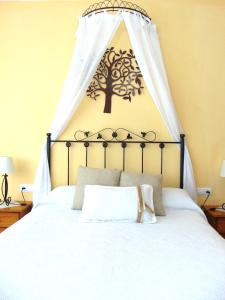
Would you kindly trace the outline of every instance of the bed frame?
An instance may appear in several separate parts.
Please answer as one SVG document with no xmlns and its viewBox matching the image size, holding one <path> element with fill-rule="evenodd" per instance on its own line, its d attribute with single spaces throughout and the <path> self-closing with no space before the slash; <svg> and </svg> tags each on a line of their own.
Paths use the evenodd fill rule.
<svg viewBox="0 0 225 300">
<path fill-rule="evenodd" d="M 183 189 L 184 167 L 185 143 L 185 134 L 180 134 L 180 141 L 156 141 L 156 133 L 153 131 L 144 132 L 142 130 L 140 134 L 135 133 L 123 128 L 119 128 L 115 130 L 111 128 L 104 128 L 97 132 L 93 133 L 89 131 L 83 131 L 79 130 L 75 132 L 73 140 L 55 140 L 51 138 L 51 133 L 47 133 L 47 154 L 50 173 L 51 176 L 51 143 L 62 143 L 66 145 L 67 151 L 67 184 L 70 185 L 70 149 L 73 143 L 80 143 L 84 145 L 85 157 L 85 166 L 88 166 L 88 149 L 91 144 L 97 144 L 101 143 L 103 148 L 103 164 L 105 169 L 107 166 L 107 150 L 110 144 L 118 144 L 121 146 L 122 154 L 122 170 L 124 171 L 126 167 L 126 149 L 129 144 L 139 144 L 140 148 L 141 162 L 141 172 L 144 173 L 144 150 L 147 144 L 158 144 L 160 152 L 160 173 L 163 174 L 163 153 L 165 148 L 167 144 L 175 144 L 180 145 L 180 170 L 179 187 Z"/>
</svg>

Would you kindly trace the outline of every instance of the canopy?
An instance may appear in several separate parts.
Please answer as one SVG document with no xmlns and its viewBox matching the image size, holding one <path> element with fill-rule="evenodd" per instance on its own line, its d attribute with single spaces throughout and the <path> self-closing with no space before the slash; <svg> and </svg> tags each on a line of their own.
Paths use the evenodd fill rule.
<svg viewBox="0 0 225 300">
<path fill-rule="evenodd" d="M 175 141 L 178 141 L 181 133 L 183 133 L 172 99 L 162 56 L 158 37 L 156 27 L 149 18 L 145 17 L 140 13 L 136 13 L 123 10 L 119 10 L 116 14 L 111 14 L 106 11 L 96 14 L 87 15 L 80 18 L 78 30 L 76 35 L 77 39 L 70 68 L 66 79 L 61 97 L 50 130 L 53 139 L 57 139 L 65 129 L 82 100 L 99 64 L 101 59 L 121 22 L 124 21 L 126 26 L 131 44 L 139 66 L 148 90 L 164 121 L 167 127 L 169 132 Z M 51 183 L 47 157 L 46 142 L 43 146 L 40 160 L 35 180 L 34 194 L 33 197 L 34 206 L 38 204 L 39 200 L 51 190 Z M 184 173 L 184 187 L 195 200 L 196 198 L 196 190 L 191 161 L 187 145 L 185 148 Z"/>
</svg>

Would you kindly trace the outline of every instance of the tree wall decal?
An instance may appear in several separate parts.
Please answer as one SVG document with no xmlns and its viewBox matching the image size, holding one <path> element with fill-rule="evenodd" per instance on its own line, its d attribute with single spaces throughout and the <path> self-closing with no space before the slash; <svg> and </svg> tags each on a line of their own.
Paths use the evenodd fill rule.
<svg viewBox="0 0 225 300">
<path fill-rule="evenodd" d="M 106 50 L 94 76 L 90 85 L 87 90 L 87 96 L 88 96 L 95 100 L 100 96 L 99 92 L 105 93 L 105 102 L 104 113 L 111 113 L 112 101 L 112 96 L 115 95 L 122 97 L 123 100 L 127 100 L 131 102 L 131 98 L 137 94 L 141 94 L 143 88 L 141 80 L 142 76 L 133 52 L 132 49 L 127 51 L 120 50 L 117 53 L 112 46 Z"/>
</svg>

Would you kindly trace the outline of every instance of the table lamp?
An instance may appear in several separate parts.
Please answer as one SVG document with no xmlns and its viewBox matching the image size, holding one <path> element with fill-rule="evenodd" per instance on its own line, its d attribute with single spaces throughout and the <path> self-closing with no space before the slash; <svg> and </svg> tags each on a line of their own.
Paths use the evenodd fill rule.
<svg viewBox="0 0 225 300">
<path fill-rule="evenodd" d="M 220 172 L 220 176 L 223 177 L 225 177 L 225 160 L 223 160 Z M 224 204 L 223 202 L 222 207 L 225 211 L 225 203 Z"/>
<path fill-rule="evenodd" d="M 6 174 L 11 173 L 13 173 L 15 170 L 13 163 L 12 158 L 7 156 L 0 156 L 0 174 L 2 174 L 3 179 L 2 181 L 1 190 L 3 198 L 4 199 L 0 199 L 0 205 L 4 204 L 4 202 L 7 206 L 9 205 L 11 201 L 11 197 L 8 197 L 8 175 Z"/>
</svg>

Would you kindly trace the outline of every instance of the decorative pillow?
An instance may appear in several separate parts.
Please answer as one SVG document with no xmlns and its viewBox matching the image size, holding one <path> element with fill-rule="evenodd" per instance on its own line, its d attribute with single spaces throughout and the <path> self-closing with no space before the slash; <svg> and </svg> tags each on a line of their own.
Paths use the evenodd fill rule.
<svg viewBox="0 0 225 300">
<path fill-rule="evenodd" d="M 89 168 L 80 166 L 78 170 L 78 176 L 77 180 L 76 191 L 73 204 L 73 209 L 82 209 L 84 193 L 84 186 L 87 185 L 94 185 L 115 186 L 119 186 L 119 183 L 121 171 L 119 170 L 105 169 Z"/>
<path fill-rule="evenodd" d="M 121 172 L 120 182 L 120 186 L 136 186 L 144 184 L 148 184 L 153 186 L 153 199 L 155 211 L 156 216 L 166 216 L 162 201 L 162 179 L 161 175 L 141 174 L 125 172 Z"/>
<path fill-rule="evenodd" d="M 84 197 L 84 201 L 82 211 L 80 218 L 80 222 L 134 222 L 155 223 L 156 219 L 154 211 L 153 198 L 153 190 L 152 186 L 148 185 L 143 185 L 140 187 L 114 187 L 108 186 L 90 185 L 86 185 L 85 190 Z"/>
</svg>

